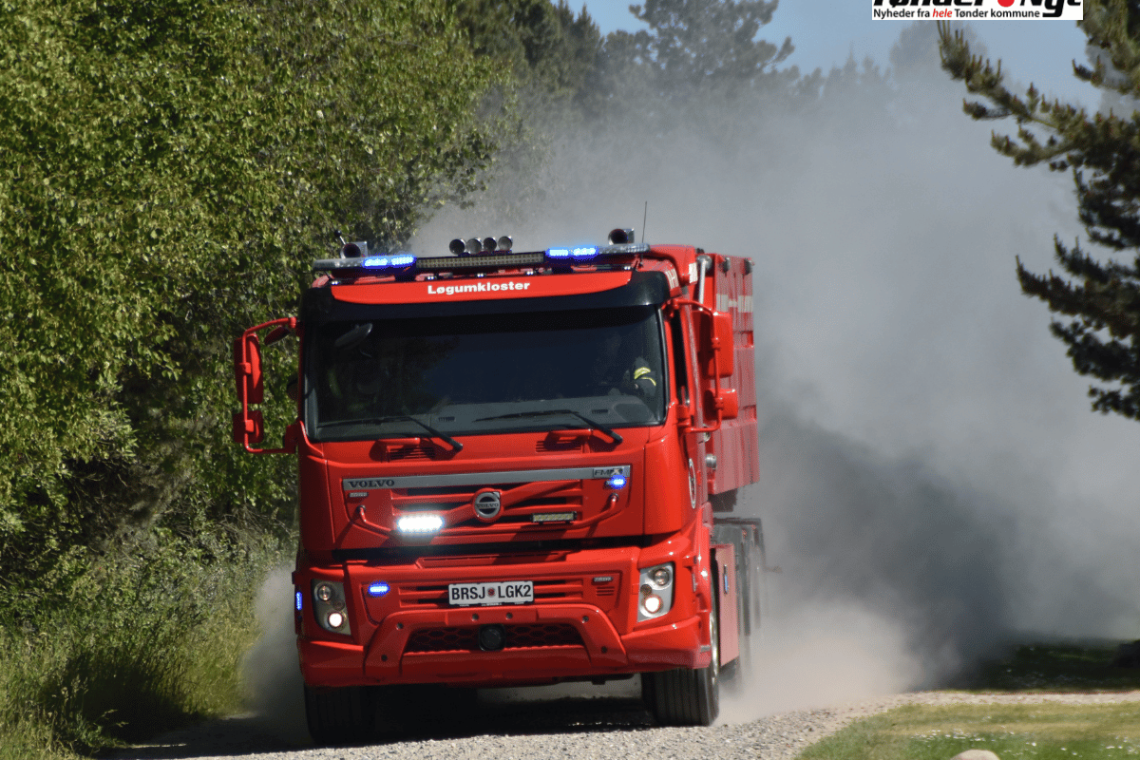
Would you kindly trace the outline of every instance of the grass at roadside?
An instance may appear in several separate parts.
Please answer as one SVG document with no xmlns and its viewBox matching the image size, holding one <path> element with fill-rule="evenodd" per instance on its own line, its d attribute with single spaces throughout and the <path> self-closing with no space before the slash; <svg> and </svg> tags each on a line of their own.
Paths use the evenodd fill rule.
<svg viewBox="0 0 1140 760">
<path fill-rule="evenodd" d="M 65 604 L 39 615 L 25 615 L 20 625 L 0 626 L 0 760 L 55 760 L 93 754 L 128 741 L 239 708 L 244 697 L 238 670 L 242 656 L 257 633 L 252 601 L 267 568 L 278 556 L 270 540 L 259 548 L 237 551 L 208 561 L 171 548 L 139 561 L 86 572 Z"/>
<path fill-rule="evenodd" d="M 1076 705 L 1049 702 L 1009 704 L 909 705 L 856 722 L 804 751 L 800 760 L 947 760 L 966 749 L 987 749 L 1003 760 L 1056 760 L 1078 758 L 1098 760 L 1140 755 L 1140 702 Z M 1110 664 L 1117 645 L 1108 642 L 1091 644 L 1059 643 L 1020 645 L 1005 658 L 987 664 L 976 672 L 969 685 L 972 692 L 1026 693 L 1058 692 L 1067 693 L 1140 690 L 1140 669 L 1115 667 Z"/>
<path fill-rule="evenodd" d="M 991 750 L 1003 760 L 1117 759 L 1140 754 L 1140 703 L 1125 703 L 1114 705 L 1072 705 L 1050 704 L 922 706 L 906 706 L 860 721 L 810 747 L 799 757 L 803 760 L 946 760 L 967 749 Z"/>
</svg>

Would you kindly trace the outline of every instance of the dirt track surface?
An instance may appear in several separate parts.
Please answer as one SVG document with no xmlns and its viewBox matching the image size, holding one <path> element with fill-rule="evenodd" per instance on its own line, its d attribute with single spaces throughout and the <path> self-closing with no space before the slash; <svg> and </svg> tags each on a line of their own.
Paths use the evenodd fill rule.
<svg viewBox="0 0 1140 760">
<path fill-rule="evenodd" d="M 658 728 L 636 699 L 565 700 L 482 705 L 465 715 L 430 715 L 423 724 L 378 743 L 362 746 L 319 748 L 307 744 L 303 725 L 271 726 L 254 716 L 235 717 L 179 731 L 116 754 L 118 760 L 160 760 L 253 757 L 265 760 L 371 760 L 439 758 L 446 760 L 561 760 L 565 758 L 619 760 L 734 758 L 789 760 L 807 746 L 855 719 L 906 704 L 997 703 L 1033 703 L 1054 701 L 1079 705 L 1140 700 L 1140 691 L 1121 693 L 1068 694 L 969 694 L 958 692 L 922 692 L 891 696 L 820 709 L 792 711 L 709 728 Z"/>
</svg>

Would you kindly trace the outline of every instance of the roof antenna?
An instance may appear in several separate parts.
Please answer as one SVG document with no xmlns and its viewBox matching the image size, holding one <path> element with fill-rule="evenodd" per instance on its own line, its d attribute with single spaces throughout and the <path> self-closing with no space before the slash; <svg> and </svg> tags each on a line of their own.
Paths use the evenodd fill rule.
<svg viewBox="0 0 1140 760">
<path fill-rule="evenodd" d="M 647 211 L 648 201 L 646 201 L 644 210 L 643 215 L 643 223 L 641 237 L 643 244 L 647 242 L 646 231 L 646 225 Z"/>
</svg>

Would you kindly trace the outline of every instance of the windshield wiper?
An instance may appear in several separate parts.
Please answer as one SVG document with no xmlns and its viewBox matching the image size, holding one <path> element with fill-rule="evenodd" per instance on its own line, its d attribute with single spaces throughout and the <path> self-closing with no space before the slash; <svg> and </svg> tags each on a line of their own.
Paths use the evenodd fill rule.
<svg viewBox="0 0 1140 760">
<path fill-rule="evenodd" d="M 505 419 L 511 419 L 532 418 L 556 415 L 570 415 L 576 417 L 586 423 L 590 428 L 595 429 L 610 437 L 614 444 L 622 444 L 623 438 L 613 430 L 575 411 L 567 409 L 545 410 L 526 412 L 511 413 L 476 419 L 473 422 L 478 422 Z"/>
<path fill-rule="evenodd" d="M 424 422 L 410 415 L 389 415 L 389 416 L 337 421 L 322 424 L 320 427 L 336 427 L 354 424 L 364 425 L 369 424 L 381 424 L 398 421 L 411 421 L 429 432 L 431 436 L 442 440 L 450 446 L 455 453 L 463 450 L 463 444 Z"/>
</svg>

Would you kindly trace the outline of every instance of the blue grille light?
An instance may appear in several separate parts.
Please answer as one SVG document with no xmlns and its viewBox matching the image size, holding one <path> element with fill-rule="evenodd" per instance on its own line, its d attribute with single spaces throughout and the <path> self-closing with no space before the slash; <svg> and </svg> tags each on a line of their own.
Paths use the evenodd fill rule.
<svg viewBox="0 0 1140 760">
<path fill-rule="evenodd" d="M 597 255 L 599 249 L 595 246 L 584 246 L 571 249 L 571 254 L 574 259 L 592 258 Z"/>
<path fill-rule="evenodd" d="M 570 249 L 566 248 L 553 248 L 546 251 L 546 257 L 553 259 L 568 259 L 571 255 Z"/>
<path fill-rule="evenodd" d="M 606 487 L 612 489 L 617 490 L 623 488 L 627 483 L 627 478 L 622 474 L 619 473 L 612 476 L 606 482 Z"/>
<path fill-rule="evenodd" d="M 386 269 L 404 268 L 410 266 L 415 263 L 416 259 L 414 255 L 406 253 L 401 253 L 388 256 L 375 256 L 364 258 L 360 265 L 365 268 Z"/>
<path fill-rule="evenodd" d="M 368 590 L 369 595 L 374 596 L 383 596 L 390 592 L 390 585 L 385 582 L 377 582 L 369 585 Z"/>
<path fill-rule="evenodd" d="M 298 612 L 302 610 L 303 602 L 303 596 L 301 591 L 295 591 L 295 608 Z"/>
</svg>

